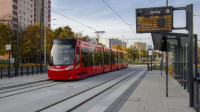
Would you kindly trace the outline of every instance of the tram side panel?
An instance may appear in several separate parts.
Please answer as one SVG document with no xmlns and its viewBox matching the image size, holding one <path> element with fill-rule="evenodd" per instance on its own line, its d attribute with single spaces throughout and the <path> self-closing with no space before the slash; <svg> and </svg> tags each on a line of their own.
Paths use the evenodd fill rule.
<svg viewBox="0 0 200 112">
<path fill-rule="evenodd" d="M 82 41 L 81 44 L 82 42 L 81 47 L 81 51 L 82 59 L 81 57 L 82 63 L 81 65 L 84 70 L 86 70 L 87 74 L 87 76 L 98 74 L 103 72 L 103 67 L 102 62 L 103 64 L 102 55 L 103 55 L 102 52 L 103 48 L 101 46 L 92 44 L 85 42 Z"/>
</svg>

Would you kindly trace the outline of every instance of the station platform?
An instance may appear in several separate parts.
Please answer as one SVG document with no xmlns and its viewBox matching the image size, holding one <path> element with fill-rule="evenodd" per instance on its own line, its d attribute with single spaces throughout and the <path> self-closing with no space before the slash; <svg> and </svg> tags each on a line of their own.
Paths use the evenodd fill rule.
<svg viewBox="0 0 200 112">
<path fill-rule="evenodd" d="M 195 110 L 193 108 L 189 107 L 189 93 L 172 77 L 168 77 L 168 97 L 166 97 L 166 74 L 163 73 L 161 77 L 161 71 L 159 70 L 154 70 L 152 71 L 148 71 L 147 75 L 144 78 L 140 83 L 137 88 L 136 88 L 128 99 L 120 109 L 119 112 L 195 112 Z"/>
<path fill-rule="evenodd" d="M 146 75 L 141 81 L 134 91 L 132 92 L 130 96 L 128 96 L 128 99 L 122 103 L 121 102 L 121 106 L 117 106 L 112 110 L 109 112 L 118 112 L 116 111 L 123 112 L 195 112 L 194 108 L 189 107 L 189 94 L 186 89 L 185 91 L 183 88 L 173 77 L 169 77 L 168 80 L 168 97 L 166 97 L 166 76 L 163 71 L 163 75 L 161 77 L 161 71 L 159 70 L 155 70 L 151 71 L 148 71 Z M 12 78 L 10 79 L 4 79 L 0 80 L 0 87 L 12 86 L 18 84 L 27 84 L 32 82 L 37 81 L 47 80 L 48 78 L 46 74 L 41 74 L 37 75 L 32 75 L 26 76 L 20 77 L 22 76 Z"/>
<path fill-rule="evenodd" d="M 21 76 L 20 75 L 17 77 L 11 77 L 10 79 L 8 78 L 0 79 L 0 87 L 8 86 L 12 86 L 22 84 L 26 84 L 37 81 L 47 80 L 48 78 L 49 77 L 45 74 L 39 74 L 37 75 L 31 75 L 25 76 L 27 75 Z"/>
</svg>

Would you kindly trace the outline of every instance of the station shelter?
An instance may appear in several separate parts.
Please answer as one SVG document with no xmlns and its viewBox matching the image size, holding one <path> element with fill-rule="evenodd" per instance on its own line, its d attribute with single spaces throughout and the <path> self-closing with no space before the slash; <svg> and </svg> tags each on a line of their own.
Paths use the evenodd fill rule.
<svg viewBox="0 0 200 112">
<path fill-rule="evenodd" d="M 197 87 L 198 84 L 194 82 L 199 78 L 199 77 L 197 65 L 197 36 L 195 33 L 193 38 L 194 52 L 194 62 L 188 62 L 189 58 L 188 58 L 190 54 L 189 53 L 189 36 L 188 34 L 178 33 L 160 32 L 158 33 L 151 33 L 154 47 L 154 50 L 158 50 L 163 52 L 166 53 L 167 56 L 166 61 L 166 74 L 167 72 L 169 73 L 168 76 L 173 76 L 175 80 L 177 80 L 185 90 L 186 88 L 188 93 L 190 88 L 189 84 L 189 80 L 190 82 L 195 85 L 190 89 L 194 90 L 194 95 L 193 99 L 194 103 L 194 108 L 197 108 L 197 102 L 199 98 L 197 98 L 200 93 L 197 91 L 200 90 L 200 84 L 199 82 L 199 87 Z M 189 73 L 189 66 L 192 65 L 194 66 L 194 76 L 191 76 Z M 192 78 L 192 80 L 189 79 Z"/>
</svg>

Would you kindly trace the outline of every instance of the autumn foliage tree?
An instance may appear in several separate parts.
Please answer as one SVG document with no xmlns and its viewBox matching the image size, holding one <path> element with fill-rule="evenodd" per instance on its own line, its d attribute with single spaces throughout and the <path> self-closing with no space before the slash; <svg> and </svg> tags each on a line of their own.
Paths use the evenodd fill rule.
<svg viewBox="0 0 200 112">
<path fill-rule="evenodd" d="M 23 34 L 22 38 L 20 42 L 24 44 L 20 44 L 19 50 L 21 58 L 22 59 L 30 58 L 36 60 L 38 60 L 40 49 L 40 24 L 32 24 L 34 25 L 29 25 L 29 27 L 26 27 Z M 47 54 L 49 54 L 49 49 L 53 40 L 54 38 L 55 40 L 55 36 L 53 32 L 54 31 L 52 31 L 48 28 L 46 28 L 46 42 Z M 44 56 L 44 33 L 42 33 L 42 52 Z M 43 32 L 44 31 L 44 27 L 42 27 Z"/>
<path fill-rule="evenodd" d="M 11 53 L 13 58 L 16 50 L 16 31 L 14 30 L 12 30 L 12 15 L 8 14 L 3 16 L 0 19 L 4 20 L 6 21 L 0 21 L 0 55 L 3 55 L 8 54 L 8 51 L 5 50 L 5 46 L 6 44 L 10 44 L 11 46 Z"/>
</svg>

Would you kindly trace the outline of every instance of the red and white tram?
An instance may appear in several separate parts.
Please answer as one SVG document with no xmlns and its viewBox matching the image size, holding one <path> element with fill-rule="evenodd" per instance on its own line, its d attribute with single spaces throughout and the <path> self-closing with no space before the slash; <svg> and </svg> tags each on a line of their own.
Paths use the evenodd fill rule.
<svg viewBox="0 0 200 112">
<path fill-rule="evenodd" d="M 77 79 L 97 74 L 105 72 L 107 72 L 119 69 L 128 67 L 128 53 L 123 51 L 113 49 L 93 44 L 83 41 L 72 39 L 57 39 L 52 42 L 48 63 L 48 71 L 47 69 L 49 79 L 60 80 L 70 80 Z"/>
</svg>

